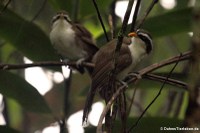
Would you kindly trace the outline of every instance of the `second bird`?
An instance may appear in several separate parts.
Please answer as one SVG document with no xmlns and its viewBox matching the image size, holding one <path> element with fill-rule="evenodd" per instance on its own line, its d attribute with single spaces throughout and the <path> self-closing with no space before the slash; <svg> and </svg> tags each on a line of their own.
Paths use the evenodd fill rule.
<svg viewBox="0 0 200 133">
<path fill-rule="evenodd" d="M 77 23 L 73 23 L 66 12 L 64 11 L 60 11 L 53 17 L 52 24 L 52 28 L 50 34 L 50 39 L 53 46 L 57 51 L 57 52 L 62 58 L 64 60 L 76 61 L 77 63 L 76 68 L 79 72 L 83 73 L 84 71 L 83 67 L 81 67 L 81 63 L 84 61 L 88 61 L 90 62 L 94 54 L 98 51 L 98 47 L 96 46 L 91 34 L 88 30 L 81 25 Z M 91 73 L 93 71 L 90 69 L 87 70 Z"/>
</svg>

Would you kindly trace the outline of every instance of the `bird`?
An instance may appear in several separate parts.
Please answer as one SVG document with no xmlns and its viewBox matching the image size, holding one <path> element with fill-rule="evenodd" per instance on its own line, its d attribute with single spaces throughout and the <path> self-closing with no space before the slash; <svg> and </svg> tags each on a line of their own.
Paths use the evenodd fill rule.
<svg viewBox="0 0 200 133">
<path fill-rule="evenodd" d="M 113 90 L 110 90 L 110 74 L 113 69 L 114 69 L 115 65 L 113 61 L 113 57 L 115 53 L 115 49 L 117 44 L 118 39 L 114 39 L 109 42 L 100 48 L 99 50 L 94 56 L 92 61 L 95 65 L 92 75 L 92 79 L 90 88 L 87 97 L 84 108 L 82 120 L 83 124 L 87 123 L 88 115 L 91 109 L 91 108 L 96 92 L 99 92 L 100 96 L 105 100 L 106 104 L 108 103 L 111 98 L 113 94 Z M 142 59 L 152 51 L 153 47 L 152 38 L 150 34 L 146 31 L 142 29 L 139 29 L 134 32 L 129 33 L 128 36 L 130 37 L 124 37 L 122 43 L 121 49 L 120 49 L 116 67 L 115 71 L 116 77 L 114 80 L 114 85 L 118 81 L 122 81 L 134 68 Z"/>
<path fill-rule="evenodd" d="M 92 37 L 91 33 L 84 27 L 80 24 L 75 22 L 72 22 L 67 12 L 65 11 L 60 11 L 53 17 L 52 22 L 52 26 L 50 34 L 50 40 L 54 48 L 61 57 L 62 61 L 66 62 L 71 61 L 76 61 L 76 65 L 75 69 L 77 69 L 80 73 L 84 73 L 84 70 L 82 66 L 81 68 L 81 64 L 85 61 L 86 61 L 90 62 L 94 54 L 98 51 L 98 47 L 97 47 L 93 38 Z M 92 68 L 88 68 L 89 73 L 93 72 L 92 71 Z"/>
</svg>

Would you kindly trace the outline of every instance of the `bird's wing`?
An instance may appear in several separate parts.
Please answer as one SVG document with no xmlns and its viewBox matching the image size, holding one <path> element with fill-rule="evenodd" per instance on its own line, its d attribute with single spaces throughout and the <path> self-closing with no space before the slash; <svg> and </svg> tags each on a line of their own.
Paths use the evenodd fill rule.
<svg viewBox="0 0 200 133">
<path fill-rule="evenodd" d="M 75 31 L 77 38 L 80 38 L 79 42 L 80 41 L 82 41 L 77 43 L 81 44 L 83 43 L 87 45 L 88 46 L 81 45 L 81 47 L 90 55 L 88 56 L 93 56 L 98 50 L 98 48 L 95 43 L 90 32 L 84 27 L 81 25 L 77 23 L 73 25 L 73 28 Z"/>
<path fill-rule="evenodd" d="M 97 90 L 108 85 L 109 83 L 109 75 L 110 73 L 114 68 L 113 58 L 116 45 L 117 41 L 117 39 L 114 39 L 105 45 L 95 54 L 94 59 L 95 66 L 94 70 L 92 74 L 92 82 L 91 87 L 88 94 L 85 105 L 83 116 L 83 122 L 86 121 L 93 102 L 94 97 Z M 132 60 L 130 60 L 131 57 L 129 48 L 128 47 L 127 43 L 130 43 L 130 40 L 124 40 L 119 54 L 118 63 L 116 70 L 116 73 L 120 72 L 132 63 Z M 102 88 L 105 89 L 107 88 Z M 126 37 L 125 39 L 127 39 Z M 103 55 L 105 56 L 102 56 Z M 104 99 L 104 96 L 103 97 Z"/>
<path fill-rule="evenodd" d="M 95 66 L 94 71 L 92 75 L 92 88 L 100 88 L 105 85 L 108 84 L 109 80 L 109 76 L 110 72 L 114 69 L 114 65 L 113 58 L 116 45 L 117 41 L 115 38 L 113 41 L 112 41 L 108 44 L 102 48 L 98 51 L 94 58 L 95 58 Z M 121 47 L 117 64 L 116 73 L 118 73 L 124 69 L 132 63 L 130 51 L 128 47 L 128 46 L 124 40 L 122 46 L 123 47 Z M 102 56 L 103 54 L 105 56 Z M 101 56 L 99 56 L 100 54 Z"/>
</svg>

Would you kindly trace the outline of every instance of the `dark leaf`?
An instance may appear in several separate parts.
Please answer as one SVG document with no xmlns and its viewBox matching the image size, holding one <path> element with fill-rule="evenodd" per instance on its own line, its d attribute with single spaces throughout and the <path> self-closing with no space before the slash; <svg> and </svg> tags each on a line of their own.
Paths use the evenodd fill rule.
<svg viewBox="0 0 200 133">
<path fill-rule="evenodd" d="M 1 27 L 0 34 L 1 38 L 5 39 L 7 41 L 18 50 L 22 52 L 25 56 L 34 61 L 46 61 L 57 60 L 59 59 L 54 50 L 51 44 L 48 36 L 36 25 L 30 22 L 25 20 L 13 12 L 7 9 L 4 13 L 0 15 L 0 29 Z"/>
<path fill-rule="evenodd" d="M 154 38 L 166 36 L 176 34 L 176 33 L 187 32 L 191 31 L 191 24 L 192 18 L 191 12 L 192 14 L 192 8 L 183 8 L 185 9 L 176 10 L 168 12 L 164 14 L 149 18 L 146 20 L 143 27 L 140 27 L 150 32 L 153 37 Z M 106 41 L 105 40 L 105 38 L 104 33 L 97 38 L 97 42 L 100 43 L 104 42 L 102 40 Z M 128 25 L 128 29 L 130 29 L 130 25 Z M 118 29 L 119 30 L 120 26 Z"/>
<path fill-rule="evenodd" d="M 16 130 L 11 128 L 7 126 L 0 125 L 0 132 L 3 133 L 19 133 L 21 132 L 17 131 Z"/>
<path fill-rule="evenodd" d="M 10 72 L 4 71 L 0 71 L 0 93 L 7 97 L 11 98 L 15 100 L 25 109 L 29 111 L 40 113 L 51 113 L 51 111 L 44 99 L 34 87 L 28 83 L 22 78 L 21 77 Z"/>
</svg>

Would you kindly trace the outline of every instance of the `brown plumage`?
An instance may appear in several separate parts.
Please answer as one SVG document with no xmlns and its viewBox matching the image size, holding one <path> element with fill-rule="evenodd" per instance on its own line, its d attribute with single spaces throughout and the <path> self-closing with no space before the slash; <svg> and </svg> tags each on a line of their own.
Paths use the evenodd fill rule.
<svg viewBox="0 0 200 133">
<path fill-rule="evenodd" d="M 107 100 L 105 101 L 107 102 L 110 97 L 111 95 L 112 97 L 112 93 L 110 88 L 107 87 L 111 86 L 109 84 L 109 75 L 112 69 L 113 71 L 114 67 L 114 62 L 112 61 L 113 59 L 115 49 L 117 41 L 117 39 L 114 39 L 100 49 L 95 55 L 93 59 L 93 63 L 95 63 L 95 67 L 93 72 L 92 75 L 92 82 L 91 87 L 88 94 L 85 106 L 83 117 L 83 122 L 86 121 L 87 123 L 87 118 L 93 101 L 96 91 L 98 91 L 103 99 Z M 118 73 L 123 70 L 132 63 L 130 50 L 129 49 L 128 47 L 131 43 L 131 39 L 125 37 L 123 40 L 122 46 L 120 52 L 118 60 L 118 64 L 117 66 L 116 73 Z"/>
<path fill-rule="evenodd" d="M 115 72 L 114 77 L 111 73 L 113 70 L 115 65 L 113 61 L 114 57 L 114 55 L 117 43 L 117 39 L 114 39 L 99 49 L 99 50 L 94 56 L 92 61 L 95 65 L 94 70 L 92 74 L 92 80 L 91 87 L 88 94 L 85 105 L 83 116 L 83 122 L 87 122 L 88 115 L 92 105 L 95 94 L 96 94 L 97 91 L 105 101 L 106 103 L 107 104 L 115 92 L 117 88 L 116 80 L 117 81 L 121 81 L 125 78 L 128 73 L 132 71 L 135 66 L 136 65 L 140 62 L 143 57 L 151 52 L 153 47 L 151 36 L 146 32 L 142 30 L 138 30 L 135 32 L 133 32 L 129 34 L 130 38 L 124 37 L 122 45 L 117 60 L 117 65 L 115 69 Z M 109 117 L 110 113 L 106 115 Z"/>
<path fill-rule="evenodd" d="M 98 47 L 96 46 L 95 42 L 92 37 L 92 36 L 89 31 L 80 24 L 76 23 L 73 23 L 70 19 L 68 15 L 65 11 L 59 11 L 55 17 L 54 15 L 52 22 L 53 22 L 52 27 L 51 34 L 50 32 L 50 37 L 52 44 L 57 51 L 58 54 L 61 55 L 62 59 L 67 60 L 65 59 L 72 61 L 77 61 L 77 65 L 76 69 L 83 73 L 84 71 L 83 67 L 80 67 L 81 62 L 85 61 L 90 62 L 94 54 L 98 51 Z M 91 74 L 92 73 L 92 69 L 90 68 L 88 68 L 88 70 Z"/>
</svg>

